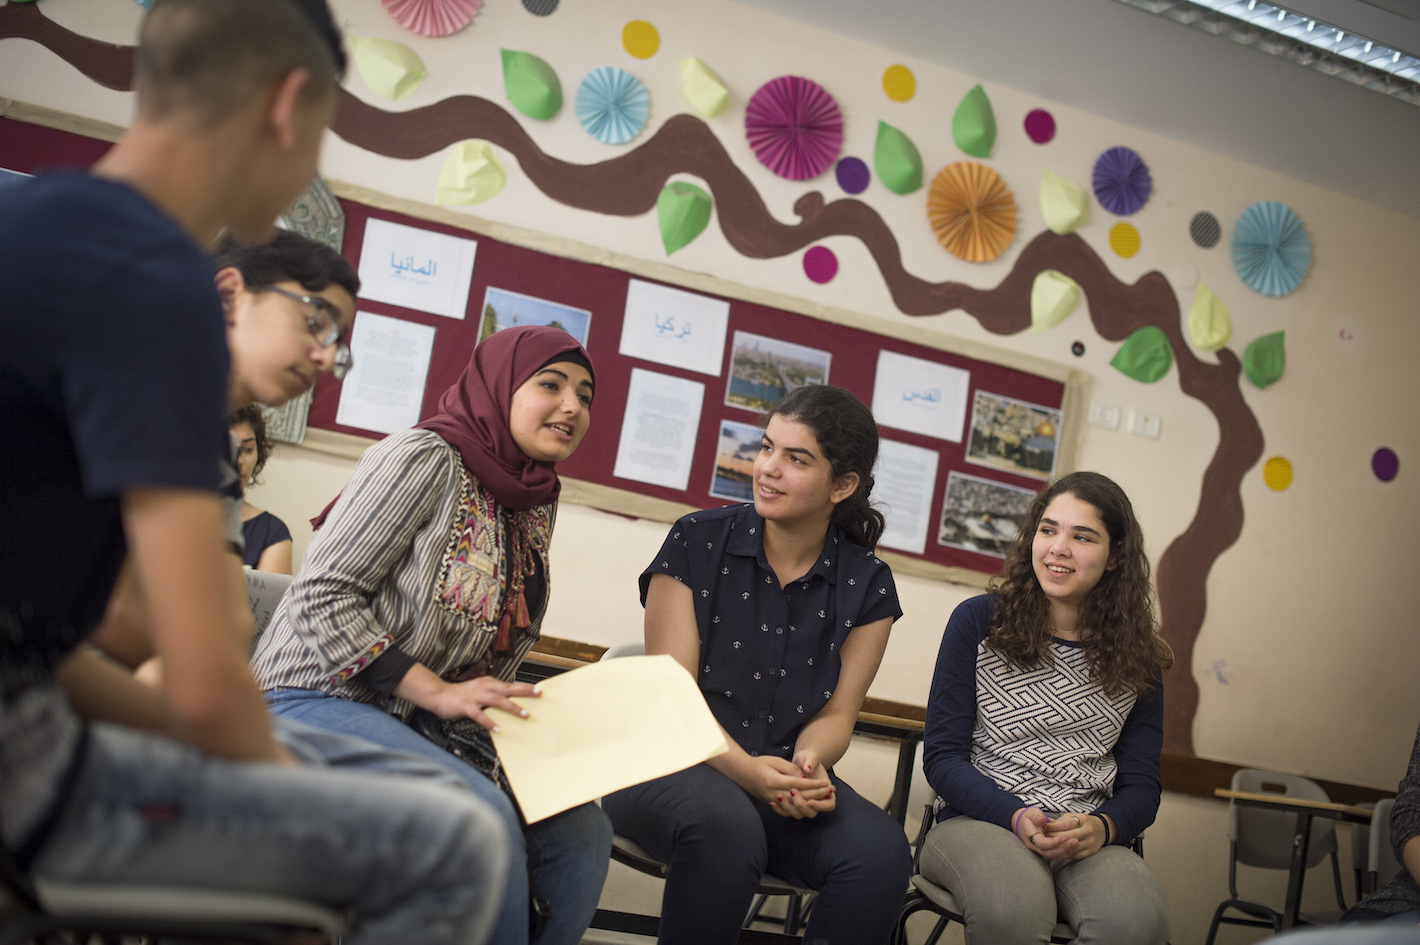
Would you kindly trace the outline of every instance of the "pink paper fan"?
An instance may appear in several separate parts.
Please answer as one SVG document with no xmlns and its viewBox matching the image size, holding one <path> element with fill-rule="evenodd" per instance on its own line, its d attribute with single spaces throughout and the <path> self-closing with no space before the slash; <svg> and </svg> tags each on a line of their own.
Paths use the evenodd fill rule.
<svg viewBox="0 0 1420 945">
<path fill-rule="evenodd" d="M 798 76 L 781 76 L 766 83 L 755 92 L 746 107 L 745 127 L 747 138 L 758 159 L 775 174 L 793 180 L 806 180 L 817 176 L 832 164 L 840 152 L 843 138 L 842 115 L 836 102 L 819 84 Z"/>
<path fill-rule="evenodd" d="M 426 37 L 446 36 L 464 28 L 481 9 L 484 0 L 382 0 L 384 7 L 396 21 L 413 32 Z"/>
</svg>

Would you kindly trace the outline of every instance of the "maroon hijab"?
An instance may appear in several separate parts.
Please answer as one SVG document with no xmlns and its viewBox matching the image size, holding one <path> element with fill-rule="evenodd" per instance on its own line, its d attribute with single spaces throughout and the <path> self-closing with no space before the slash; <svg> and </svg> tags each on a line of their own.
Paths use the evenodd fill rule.
<svg viewBox="0 0 1420 945">
<path fill-rule="evenodd" d="M 554 500 L 561 489 L 553 464 L 531 460 L 517 445 L 508 424 L 514 392 L 546 365 L 557 360 L 559 354 L 577 352 L 590 364 L 590 357 L 571 335 L 561 329 L 539 326 L 523 326 L 501 330 L 479 342 L 463 375 L 440 398 L 438 412 L 415 426 L 434 432 L 459 451 L 468 470 L 503 506 L 521 512 Z"/>
<path fill-rule="evenodd" d="M 479 342 L 465 371 L 441 396 L 437 412 L 414 427 L 433 431 L 458 450 L 467 469 L 504 507 L 521 512 L 554 500 L 561 490 L 554 464 L 534 461 L 523 453 L 514 440 L 509 424 L 513 393 L 544 366 L 557 360 L 558 354 L 577 353 L 590 365 L 590 358 L 575 338 L 561 329 L 539 326 L 519 326 L 498 331 Z M 319 530 L 334 504 L 334 499 L 311 524 Z"/>
</svg>

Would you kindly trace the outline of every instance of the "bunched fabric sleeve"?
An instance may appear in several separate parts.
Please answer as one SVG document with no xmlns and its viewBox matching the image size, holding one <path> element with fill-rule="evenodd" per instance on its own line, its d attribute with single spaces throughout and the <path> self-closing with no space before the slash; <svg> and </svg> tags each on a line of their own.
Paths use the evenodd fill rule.
<svg viewBox="0 0 1420 945">
<path fill-rule="evenodd" d="M 1011 829 L 1011 815 L 1026 803 L 1020 798 L 999 788 L 993 780 L 975 768 L 971 760 L 972 738 L 977 716 L 976 681 L 978 650 L 987 634 L 994 607 L 994 599 L 986 594 L 964 601 L 954 611 L 945 629 L 929 694 L 924 733 L 924 771 L 929 783 L 951 809 L 943 815 L 962 814 Z"/>
<path fill-rule="evenodd" d="M 1117 767 L 1112 796 L 1094 812 L 1109 815 L 1118 828 L 1112 842 L 1128 844 L 1155 820 L 1161 799 L 1161 753 L 1163 737 L 1163 700 L 1162 677 L 1160 672 L 1151 691 L 1137 698 L 1112 751 Z"/>
<path fill-rule="evenodd" d="M 370 603 L 409 553 L 416 536 L 428 525 L 441 500 L 450 453 L 438 438 L 420 431 L 408 431 L 388 437 L 367 450 L 323 527 L 315 535 L 300 573 L 288 591 L 287 610 L 294 633 L 318 658 L 327 683 L 333 690 L 373 662 L 394 643 L 393 629 L 380 626 Z"/>
</svg>

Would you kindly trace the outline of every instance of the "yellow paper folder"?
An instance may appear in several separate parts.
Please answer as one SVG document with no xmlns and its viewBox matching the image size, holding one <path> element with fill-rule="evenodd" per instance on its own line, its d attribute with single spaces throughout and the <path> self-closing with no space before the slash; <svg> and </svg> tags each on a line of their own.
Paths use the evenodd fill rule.
<svg viewBox="0 0 1420 945">
<path fill-rule="evenodd" d="M 669 655 L 626 657 L 593 664 L 540 682 L 541 697 L 514 699 L 530 713 L 526 720 L 495 709 L 488 710 L 502 730 L 491 737 L 528 823 L 532 823 L 617 790 L 681 770 L 727 751 L 723 735 L 692 677 Z"/>
</svg>

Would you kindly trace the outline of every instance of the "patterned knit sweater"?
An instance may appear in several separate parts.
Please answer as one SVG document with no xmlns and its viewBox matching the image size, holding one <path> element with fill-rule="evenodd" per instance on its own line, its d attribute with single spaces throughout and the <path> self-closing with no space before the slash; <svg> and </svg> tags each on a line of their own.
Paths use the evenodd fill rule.
<svg viewBox="0 0 1420 945">
<path fill-rule="evenodd" d="M 1013 667 L 985 644 L 995 599 L 987 594 L 964 602 L 953 614 L 945 631 L 928 704 L 924 745 L 924 768 L 928 781 L 945 802 L 938 820 L 962 814 L 1009 828 L 1013 811 L 1031 805 L 1050 813 L 1108 813 L 1120 830 L 1115 842 L 1128 842 L 1154 821 L 1161 794 L 1162 696 L 1160 685 L 1141 698 L 1131 691 L 1108 697 L 1091 676 L 1081 645 L 1070 641 L 1054 640 L 1049 664 L 1030 670 Z"/>
</svg>

